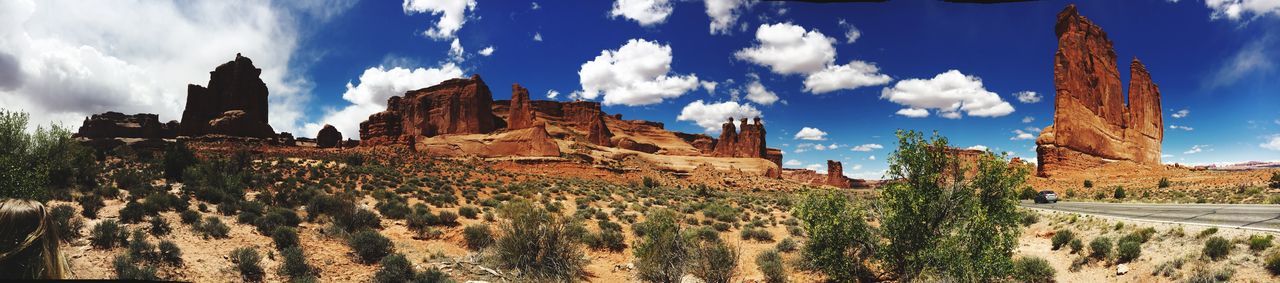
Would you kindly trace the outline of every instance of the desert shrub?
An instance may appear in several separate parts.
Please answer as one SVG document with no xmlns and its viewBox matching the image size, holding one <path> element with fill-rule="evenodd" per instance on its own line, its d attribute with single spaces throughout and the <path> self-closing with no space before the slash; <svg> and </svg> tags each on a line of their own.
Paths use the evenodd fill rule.
<svg viewBox="0 0 1280 283">
<path fill-rule="evenodd" d="M 1029 200 L 1034 199 L 1037 195 L 1039 193 L 1032 188 L 1030 187 L 1023 187 L 1021 191 L 1020 189 L 1019 195 L 1019 199 L 1025 200 Z"/>
<path fill-rule="evenodd" d="M 1109 238 L 1103 237 L 1098 237 L 1093 240 L 1089 243 L 1090 251 L 1089 256 L 1098 259 L 1103 259 L 1107 258 L 1110 254 L 1112 248 L 1112 244 Z"/>
<path fill-rule="evenodd" d="M 159 279 L 156 274 L 157 270 L 151 266 L 140 266 L 134 263 L 127 255 L 122 254 L 114 257 L 112 262 L 117 279 L 126 280 L 145 280 L 154 281 Z"/>
<path fill-rule="evenodd" d="M 392 219 L 405 219 L 412 211 L 404 201 L 400 201 L 393 199 L 385 199 L 379 203 L 376 207 L 381 214 L 386 217 Z"/>
<path fill-rule="evenodd" d="M 1090 180 L 1084 180 L 1083 183 L 1083 187 L 1086 188 L 1092 188 L 1093 186 L 1093 182 Z"/>
<path fill-rule="evenodd" d="M 768 231 L 762 228 L 748 228 L 741 230 L 740 235 L 743 240 L 753 240 L 765 242 L 769 242 L 773 241 L 773 235 Z"/>
<path fill-rule="evenodd" d="M 111 219 L 107 219 L 95 224 L 91 231 L 90 238 L 91 245 L 97 248 L 108 249 L 118 246 L 122 246 L 127 239 L 127 234 L 117 221 Z"/>
<path fill-rule="evenodd" d="M 476 224 L 465 227 L 463 233 L 466 246 L 472 250 L 480 250 L 486 248 L 494 243 L 494 237 L 491 230 L 487 224 Z"/>
<path fill-rule="evenodd" d="M 123 208 L 119 210 L 119 218 L 121 222 L 126 223 L 136 223 L 141 222 L 146 215 L 146 213 L 140 203 L 132 201 L 129 201 Z"/>
<path fill-rule="evenodd" d="M 615 252 L 624 250 L 626 246 L 625 241 L 625 236 L 618 230 L 607 229 L 602 226 L 602 230 L 597 233 L 588 233 L 583 235 L 583 242 L 587 244 L 588 247 L 598 250 L 606 250 Z"/>
<path fill-rule="evenodd" d="M 284 260 L 280 267 L 280 272 L 295 279 L 303 278 L 307 278 L 315 274 L 316 269 L 308 264 L 304 253 L 301 247 L 296 245 L 282 249 L 281 254 L 284 258 Z"/>
<path fill-rule="evenodd" d="M 186 146 L 185 142 L 178 142 L 170 145 L 166 149 L 163 162 L 164 172 L 164 177 L 170 182 L 181 182 L 183 175 L 187 168 L 198 161 L 192 151 Z"/>
<path fill-rule="evenodd" d="M 1070 253 L 1076 254 L 1080 252 L 1083 248 L 1083 244 L 1081 239 L 1077 238 L 1076 239 L 1072 239 L 1069 244 L 1069 245 L 1071 249 Z"/>
<path fill-rule="evenodd" d="M 848 197 L 834 192 L 814 192 L 806 195 L 795 208 L 795 217 L 801 220 L 805 231 L 810 235 L 802 249 L 802 257 L 807 265 L 811 266 L 827 275 L 832 280 L 841 282 L 860 281 L 865 282 L 874 280 L 876 276 L 864 263 L 867 259 L 871 258 L 876 239 L 872 236 L 872 227 L 865 222 L 863 210 L 855 205 Z"/>
<path fill-rule="evenodd" d="M 1248 243 L 1250 250 L 1255 251 L 1262 251 L 1272 246 L 1272 244 L 1274 237 L 1273 235 L 1264 235 L 1254 234 L 1249 237 Z"/>
<path fill-rule="evenodd" d="M 1039 213 L 1032 211 L 1026 211 L 1021 214 L 1020 223 L 1024 226 L 1029 226 L 1034 224 L 1039 221 Z"/>
<path fill-rule="evenodd" d="M 1013 277 L 1021 282 L 1053 282 L 1056 271 L 1045 259 L 1038 257 L 1028 257 L 1024 256 L 1013 261 Z"/>
<path fill-rule="evenodd" d="M 357 257 L 357 261 L 366 264 L 374 263 L 379 261 L 384 257 L 393 252 L 392 242 L 384 236 L 373 230 L 366 229 L 357 232 L 350 235 L 347 241 L 348 244 Z"/>
<path fill-rule="evenodd" d="M 106 205 L 105 204 L 101 196 L 94 194 L 84 195 L 76 199 L 78 203 L 81 207 L 81 215 L 87 218 L 93 219 L 97 219 L 97 212 Z"/>
<path fill-rule="evenodd" d="M 1168 188 L 1171 184 L 1167 177 L 1162 177 L 1158 182 L 1157 187 L 1160 188 Z"/>
<path fill-rule="evenodd" d="M 438 221 L 436 215 L 428 211 L 414 212 L 406 218 L 406 227 L 417 235 L 421 235 L 425 233 L 431 225 Z"/>
<path fill-rule="evenodd" d="M 220 204 L 224 202 L 237 202 L 244 199 L 245 188 L 251 185 L 253 181 L 252 170 L 247 154 L 236 154 L 233 158 L 225 159 L 221 158 L 208 160 L 196 163 L 185 169 L 181 178 L 184 184 L 183 190 L 197 199 L 216 204 Z M 229 215 L 234 214 L 234 209 L 228 209 L 224 214 Z M 223 210 L 220 205 L 219 210 Z"/>
<path fill-rule="evenodd" d="M 636 241 L 633 251 L 636 257 L 635 266 L 636 264 L 639 279 L 655 282 L 677 282 L 685 272 L 685 262 L 688 258 L 689 252 L 681 237 L 681 228 L 678 221 L 679 215 L 670 210 L 660 209 L 649 215 L 647 219 L 635 227 L 636 232 L 642 234 Z"/>
<path fill-rule="evenodd" d="M 682 240 L 691 256 L 687 263 L 689 273 L 707 282 L 720 283 L 728 283 L 734 277 L 740 253 L 735 248 L 731 247 L 718 237 L 694 237 L 684 236 Z"/>
<path fill-rule="evenodd" d="M 451 211 L 440 211 L 437 216 L 438 220 L 437 224 L 447 226 L 454 226 L 458 225 L 457 219 L 459 215 Z"/>
<path fill-rule="evenodd" d="M 783 239 L 776 244 L 775 249 L 780 252 L 788 252 L 795 251 L 797 247 L 794 239 L 789 237 Z"/>
<path fill-rule="evenodd" d="M 262 281 L 265 274 L 260 262 L 261 260 L 260 256 L 256 250 L 248 247 L 243 247 L 233 250 L 229 256 L 231 260 L 235 265 L 241 276 L 245 281 L 254 282 Z"/>
<path fill-rule="evenodd" d="M 414 271 L 411 264 L 404 255 L 397 253 L 384 257 L 380 262 L 380 266 L 374 275 L 373 281 L 381 283 L 404 282 L 411 282 L 414 278 Z"/>
<path fill-rule="evenodd" d="M 469 206 L 464 206 L 458 209 L 458 214 L 466 218 L 471 219 L 477 219 L 480 211 L 478 207 L 467 205 Z"/>
<path fill-rule="evenodd" d="M 1130 234 L 1135 235 L 1139 238 L 1141 243 L 1145 243 L 1149 241 L 1156 232 L 1155 228 L 1147 227 L 1148 228 L 1143 228 L 1135 231 Z"/>
<path fill-rule="evenodd" d="M 777 251 L 771 250 L 758 254 L 755 260 L 758 267 L 765 278 L 764 282 L 769 283 L 779 283 L 786 282 L 786 276 L 785 265 L 782 258 Z"/>
<path fill-rule="evenodd" d="M 1141 254 L 1142 250 L 1140 241 L 1136 239 L 1123 239 L 1118 242 L 1116 250 L 1117 258 L 1118 262 L 1129 262 L 1138 258 Z"/>
<path fill-rule="evenodd" d="M 341 211 L 334 215 L 335 225 L 345 231 L 349 232 L 370 229 L 376 229 L 381 227 L 379 217 L 375 212 L 362 208 L 358 209 L 354 209 Z"/>
<path fill-rule="evenodd" d="M 1216 270 L 1212 270 L 1202 267 L 1193 270 L 1191 275 L 1186 278 L 1185 282 L 1192 283 L 1208 283 L 1229 282 L 1234 273 L 1234 269 L 1230 267 L 1224 267 Z"/>
<path fill-rule="evenodd" d="M 1066 229 L 1059 229 L 1054 235 L 1051 239 L 1052 250 L 1057 250 L 1064 246 L 1074 239 L 1074 234 L 1072 230 Z"/>
<path fill-rule="evenodd" d="M 172 229 L 168 222 L 163 218 L 159 216 L 154 216 L 150 218 L 149 223 L 150 227 L 148 228 L 152 235 L 159 237 L 160 236 L 168 235 Z"/>
<path fill-rule="evenodd" d="M 571 230 L 571 222 L 536 206 L 527 201 L 515 201 L 502 206 L 502 214 L 510 220 L 501 227 L 502 235 L 495 241 L 496 255 L 502 267 L 520 270 L 534 278 L 565 281 L 572 280 L 581 274 L 583 265 L 581 245 Z"/>
<path fill-rule="evenodd" d="M 1232 244 L 1227 240 L 1219 236 L 1214 236 L 1205 241 L 1204 247 L 1202 251 L 1204 255 L 1214 260 L 1217 260 L 1227 256 L 1232 248 Z"/>
<path fill-rule="evenodd" d="M 158 246 L 158 252 L 161 262 L 176 266 L 183 264 L 181 249 L 173 242 L 169 240 L 162 240 Z"/>
<path fill-rule="evenodd" d="M 1126 196 L 1126 192 L 1124 188 L 1119 186 L 1118 186 L 1114 188 L 1113 193 L 1113 198 L 1118 199 L 1124 199 Z"/>
<path fill-rule="evenodd" d="M 1280 275 L 1280 252 L 1274 252 L 1265 257 L 1264 262 L 1264 268 L 1269 271 L 1273 275 Z"/>
<path fill-rule="evenodd" d="M 277 227 L 271 234 L 272 239 L 277 249 L 282 251 L 289 248 L 298 246 L 300 242 L 298 236 L 296 229 L 291 227 Z"/>
<path fill-rule="evenodd" d="M 200 215 L 197 211 L 189 210 L 185 210 L 179 214 L 181 223 L 191 225 L 197 225 L 200 221 Z"/>
<path fill-rule="evenodd" d="M 81 237 L 81 230 L 85 225 L 83 219 L 76 217 L 75 208 L 70 205 L 62 204 L 53 207 L 50 213 L 51 214 L 56 232 L 59 236 L 61 241 L 68 243 L 73 242 Z"/>
<path fill-rule="evenodd" d="M 1151 275 L 1171 277 L 1187 262 L 1186 258 L 1179 257 L 1161 263 L 1154 268 Z"/>
<path fill-rule="evenodd" d="M 1274 172 L 1270 178 L 1270 185 L 1269 183 L 1270 188 L 1276 189 L 1280 189 L 1280 172 Z"/>
<path fill-rule="evenodd" d="M 301 219 L 294 210 L 286 208 L 276 207 L 269 210 L 269 212 L 253 221 L 254 225 L 261 234 L 266 235 L 272 234 L 277 227 L 296 227 L 301 223 Z"/>
<path fill-rule="evenodd" d="M 1212 235 L 1217 233 L 1218 232 L 1218 228 L 1216 227 L 1213 227 L 1203 230 L 1198 234 L 1196 238 L 1204 238 Z"/>
<path fill-rule="evenodd" d="M 715 202 L 705 206 L 702 210 L 705 217 L 728 223 L 736 222 L 739 218 L 741 212 L 737 209 L 725 203 Z"/>
<path fill-rule="evenodd" d="M 223 223 L 220 218 L 213 216 L 208 216 L 197 229 L 203 236 L 207 238 L 211 237 L 216 239 L 223 238 L 227 238 L 230 228 Z"/>
<path fill-rule="evenodd" d="M 146 238 L 146 234 L 141 230 L 135 230 L 132 234 L 132 236 L 127 246 L 128 254 L 132 259 L 150 262 L 157 262 L 161 259 L 156 249 L 155 245 L 151 244 Z"/>
</svg>

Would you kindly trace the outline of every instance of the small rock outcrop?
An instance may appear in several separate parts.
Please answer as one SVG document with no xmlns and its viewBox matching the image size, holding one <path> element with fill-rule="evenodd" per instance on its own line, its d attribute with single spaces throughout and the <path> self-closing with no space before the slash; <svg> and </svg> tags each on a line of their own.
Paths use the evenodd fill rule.
<svg viewBox="0 0 1280 283">
<path fill-rule="evenodd" d="M 1036 141 L 1037 146 L 1038 176 L 1049 177 L 1059 173 L 1077 171 L 1102 165 L 1114 161 L 1128 161 L 1156 168 L 1160 166 L 1163 125 L 1159 89 L 1152 81 L 1144 65 L 1135 58 L 1131 63 L 1128 100 L 1126 104 L 1112 43 L 1101 28 L 1079 14 L 1074 5 L 1069 5 L 1059 13 L 1055 30 L 1058 40 L 1058 48 L 1055 57 L 1054 81 L 1056 90 L 1054 120 L 1053 125 L 1046 127 Z"/>
<path fill-rule="evenodd" d="M 732 116 L 722 126 L 722 131 L 720 137 L 714 144 L 711 155 L 717 157 L 741 157 L 762 158 L 769 159 L 781 168 L 781 151 L 767 148 L 766 145 L 766 132 L 760 118 L 757 117 L 753 119 L 752 123 L 748 123 L 748 118 L 742 118 L 738 126 L 734 125 Z"/>
<path fill-rule="evenodd" d="M 326 124 L 318 133 L 316 137 L 316 143 L 317 147 L 322 148 L 327 148 L 340 147 L 342 140 L 342 134 L 334 127 L 332 125 Z"/>
<path fill-rule="evenodd" d="M 619 148 L 643 152 L 648 153 L 656 153 L 661 149 L 656 145 L 637 141 L 633 139 L 629 138 L 615 137 L 613 143 L 615 145 Z"/>
<path fill-rule="evenodd" d="M 144 113 L 129 115 L 117 112 L 106 112 L 101 114 L 95 114 L 85 119 L 82 125 L 74 136 L 91 139 L 114 138 L 136 138 L 151 139 L 176 138 L 178 124 L 175 120 L 168 123 L 160 123 L 157 115 Z"/>
<path fill-rule="evenodd" d="M 261 69 L 256 68 L 250 59 L 237 54 L 235 59 L 219 66 L 211 72 L 208 87 L 192 84 L 188 86 L 187 100 L 179 130 L 180 135 L 194 137 L 212 134 L 246 137 L 265 138 L 275 137 L 275 133 L 268 123 L 268 89 L 260 77 Z"/>
<path fill-rule="evenodd" d="M 849 182 L 848 178 L 843 175 L 843 170 L 842 163 L 838 161 L 831 160 L 827 160 L 827 165 L 826 184 L 832 186 L 839 188 L 849 188 Z"/>
<path fill-rule="evenodd" d="M 532 127 L 535 116 L 533 109 L 531 105 L 528 90 L 518 84 L 513 84 L 512 89 L 512 98 L 510 102 L 509 114 L 507 124 L 508 129 L 522 129 Z"/>
<path fill-rule="evenodd" d="M 388 110 L 371 115 L 369 120 L 361 123 L 361 139 L 378 140 L 368 144 L 373 145 L 397 142 L 413 143 L 414 137 L 431 137 L 439 135 L 462 134 L 487 134 L 500 127 L 502 121 L 491 112 L 492 94 L 478 74 L 466 79 L 450 79 L 433 86 L 408 92 L 402 97 L 393 97 L 388 100 Z M 391 125 L 398 121 L 400 126 Z"/>
</svg>

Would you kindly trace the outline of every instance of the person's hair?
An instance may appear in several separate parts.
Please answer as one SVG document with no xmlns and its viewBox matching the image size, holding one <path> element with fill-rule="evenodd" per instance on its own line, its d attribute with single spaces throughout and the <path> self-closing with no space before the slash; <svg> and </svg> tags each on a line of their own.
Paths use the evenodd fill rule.
<svg viewBox="0 0 1280 283">
<path fill-rule="evenodd" d="M 64 259 L 59 251 L 58 243 L 59 239 L 51 218 L 45 206 L 38 201 L 18 199 L 0 199 L 0 279 L 63 279 L 66 272 Z"/>
</svg>

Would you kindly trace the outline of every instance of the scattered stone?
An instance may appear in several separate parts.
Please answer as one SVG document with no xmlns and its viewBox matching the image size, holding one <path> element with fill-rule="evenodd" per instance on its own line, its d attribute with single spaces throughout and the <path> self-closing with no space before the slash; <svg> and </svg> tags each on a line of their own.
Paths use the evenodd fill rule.
<svg viewBox="0 0 1280 283">
<path fill-rule="evenodd" d="M 1116 271 L 1116 275 L 1123 275 L 1128 273 L 1129 271 L 1129 266 L 1128 268 L 1127 264 L 1119 264 L 1117 267 Z"/>
</svg>

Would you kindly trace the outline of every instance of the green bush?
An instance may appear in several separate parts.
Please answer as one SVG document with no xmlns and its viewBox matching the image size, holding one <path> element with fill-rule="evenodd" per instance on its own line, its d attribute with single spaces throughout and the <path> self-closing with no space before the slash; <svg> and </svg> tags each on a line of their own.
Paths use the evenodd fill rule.
<svg viewBox="0 0 1280 283">
<path fill-rule="evenodd" d="M 475 225 L 470 225 L 464 228 L 463 234 L 467 248 L 474 250 L 480 250 L 486 248 L 494 243 L 494 237 L 492 232 L 487 224 L 473 224 Z"/>
<path fill-rule="evenodd" d="M 835 192 L 817 191 L 805 195 L 795 208 L 795 217 L 801 221 L 805 231 L 809 234 L 809 238 L 802 248 L 802 258 L 806 264 L 823 273 L 834 281 L 847 282 L 855 281 L 866 282 L 876 279 L 876 275 L 863 263 L 872 258 L 873 247 L 878 240 L 872 237 L 872 228 L 864 219 L 864 211 L 846 196 Z"/>
<path fill-rule="evenodd" d="M 1118 186 L 1114 188 L 1113 194 L 1113 198 L 1118 199 L 1124 199 L 1126 196 L 1126 192 L 1124 188 L 1119 186 Z"/>
<path fill-rule="evenodd" d="M 173 242 L 169 240 L 162 240 L 158 246 L 159 256 L 162 262 L 167 263 L 171 265 L 177 266 L 182 264 L 183 262 L 181 249 Z"/>
<path fill-rule="evenodd" d="M 197 211 L 189 210 L 185 210 L 179 214 L 181 222 L 184 224 L 193 225 L 197 225 L 200 221 L 200 215 Z"/>
<path fill-rule="evenodd" d="M 1039 257 L 1028 257 L 1024 256 L 1013 261 L 1013 277 L 1021 282 L 1053 282 L 1056 271 L 1047 260 Z"/>
<path fill-rule="evenodd" d="M 232 262 L 236 264 L 236 267 L 244 281 L 257 282 L 262 281 L 265 275 L 265 272 L 260 263 L 261 259 L 257 251 L 251 248 L 245 247 L 234 249 L 229 256 Z"/>
<path fill-rule="evenodd" d="M 299 238 L 296 229 L 291 227 L 277 227 L 271 234 L 272 239 L 277 249 L 282 251 L 290 248 L 299 246 Z"/>
<path fill-rule="evenodd" d="M 123 208 L 119 210 L 119 218 L 122 223 L 137 223 L 142 221 L 146 214 L 141 204 L 137 203 L 139 202 L 129 201 Z"/>
<path fill-rule="evenodd" d="M 1090 180 L 1084 180 L 1083 183 L 1083 187 L 1086 188 L 1092 188 L 1093 186 L 1093 182 Z"/>
<path fill-rule="evenodd" d="M 140 266 L 136 264 L 125 254 L 114 256 L 112 263 L 118 280 L 143 280 L 154 281 L 159 279 L 156 274 L 157 272 L 156 268 L 151 266 Z"/>
<path fill-rule="evenodd" d="M 301 219 L 294 210 L 280 207 L 275 207 L 271 209 L 264 215 L 253 221 L 253 224 L 260 234 L 269 235 L 273 233 L 276 228 L 281 227 L 296 227 L 301 223 Z"/>
<path fill-rule="evenodd" d="M 746 228 L 740 231 L 740 235 L 743 240 L 753 240 L 765 242 L 773 242 L 773 235 L 768 231 L 762 228 Z"/>
<path fill-rule="evenodd" d="M 93 247 L 104 249 L 109 249 L 118 246 L 123 246 L 127 239 L 127 234 L 117 221 L 111 219 L 107 219 L 95 224 L 91 231 L 90 240 Z"/>
<path fill-rule="evenodd" d="M 90 195 L 84 195 L 76 199 L 81 207 L 81 215 L 87 218 L 96 219 L 98 211 L 106 205 L 100 195 Z"/>
<path fill-rule="evenodd" d="M 648 215 L 645 221 L 636 225 L 636 231 L 642 234 L 636 241 L 633 251 L 636 257 L 637 276 L 642 280 L 653 282 L 678 282 L 685 272 L 686 264 L 690 251 L 681 238 L 681 227 L 678 220 L 680 216 L 673 211 L 665 209 L 660 209 Z"/>
<path fill-rule="evenodd" d="M 75 208 L 70 205 L 64 204 L 53 206 L 50 213 L 53 220 L 55 229 L 61 240 L 66 243 L 70 243 L 82 237 L 81 230 L 85 225 L 83 219 L 76 217 L 76 213 Z"/>
<path fill-rule="evenodd" d="M 1098 259 L 1106 259 L 1110 255 L 1112 247 L 1112 243 L 1109 238 L 1103 237 L 1097 237 L 1089 243 L 1090 251 L 1089 256 Z"/>
<path fill-rule="evenodd" d="M 692 254 L 688 262 L 688 273 L 710 283 L 729 283 L 736 273 L 736 269 L 739 259 L 738 250 L 725 243 L 718 237 L 694 237 L 686 234 L 683 238 L 684 244 L 688 246 L 687 251 Z"/>
<path fill-rule="evenodd" d="M 414 271 L 411 264 L 404 255 L 397 253 L 385 257 L 380 261 L 380 266 L 374 275 L 373 281 L 381 283 L 390 283 L 409 282 L 413 280 L 414 276 Z"/>
<path fill-rule="evenodd" d="M 440 211 L 438 215 L 438 220 L 437 224 L 447 226 L 454 226 L 458 225 L 457 220 L 459 216 L 455 212 L 449 211 Z"/>
<path fill-rule="evenodd" d="M 792 238 L 788 237 L 783 239 L 776 244 L 775 249 L 780 252 L 787 252 L 796 251 L 797 245 Z"/>
<path fill-rule="evenodd" d="M 205 220 L 198 228 L 198 230 L 204 237 L 209 238 L 209 237 L 217 239 L 228 238 L 228 234 L 231 229 L 223 223 L 220 218 L 213 216 L 208 216 Z"/>
<path fill-rule="evenodd" d="M 350 235 L 347 242 L 350 247 L 357 257 L 357 261 L 366 264 L 370 264 L 380 261 L 384 257 L 393 252 L 392 242 L 384 236 L 373 230 L 366 229 L 357 232 Z"/>
<path fill-rule="evenodd" d="M 1138 258 L 1141 254 L 1141 242 L 1136 239 L 1131 239 L 1129 240 L 1123 239 L 1119 241 L 1116 250 L 1118 262 L 1129 262 Z"/>
<path fill-rule="evenodd" d="M 480 211 L 478 207 L 467 205 L 469 206 L 464 206 L 458 209 L 458 214 L 466 218 L 471 219 L 477 219 Z"/>
<path fill-rule="evenodd" d="M 1204 255 L 1214 260 L 1218 260 L 1228 255 L 1232 248 L 1232 244 L 1224 238 L 1219 236 L 1214 236 L 1206 240 L 1204 247 L 1202 251 Z"/>
<path fill-rule="evenodd" d="M 604 250 L 616 252 L 624 250 L 626 247 L 625 238 L 622 232 L 619 230 L 605 229 L 602 225 L 602 230 L 598 233 L 588 233 L 583 236 L 583 242 L 587 244 L 588 247 L 598 250 Z"/>
<path fill-rule="evenodd" d="M 281 254 L 284 259 L 280 267 L 280 272 L 296 280 L 302 278 L 309 278 L 316 273 L 316 269 L 308 264 L 304 253 L 301 247 L 296 245 L 282 249 Z"/>
<path fill-rule="evenodd" d="M 1280 172 L 1274 172 L 1270 178 L 1270 185 L 1269 183 L 1270 188 L 1276 189 L 1280 189 Z"/>
<path fill-rule="evenodd" d="M 181 182 L 184 172 L 193 164 L 198 162 L 193 152 L 186 146 L 185 142 L 180 141 L 172 144 L 166 148 L 163 162 L 164 170 L 164 177 L 170 182 Z"/>
<path fill-rule="evenodd" d="M 1038 194 L 1039 193 L 1032 188 L 1030 187 L 1023 187 L 1019 194 L 1019 199 L 1026 200 L 1031 200 L 1035 198 Z"/>
<path fill-rule="evenodd" d="M 785 266 L 782 258 L 777 251 L 770 250 L 759 254 L 756 258 L 756 264 L 765 278 L 764 282 L 769 283 L 782 283 L 787 281 Z"/>
<path fill-rule="evenodd" d="M 1064 246 L 1074 239 L 1074 234 L 1072 230 L 1064 229 L 1059 229 L 1051 239 L 1052 250 L 1057 250 Z"/>
<path fill-rule="evenodd" d="M 1166 188 L 1170 187 L 1171 184 L 1167 177 L 1162 177 L 1158 182 L 1157 187 L 1160 188 Z"/>
<path fill-rule="evenodd" d="M 338 227 L 347 232 L 381 228 L 380 219 L 377 213 L 363 208 L 353 208 L 339 211 L 334 216 L 334 224 Z"/>
<path fill-rule="evenodd" d="M 1212 270 L 1202 267 L 1192 271 L 1192 274 L 1184 281 L 1190 283 L 1206 283 L 1229 282 L 1234 273 L 1234 269 L 1230 267 L 1225 267 L 1216 270 Z"/>
<path fill-rule="evenodd" d="M 146 239 L 146 235 L 141 229 L 133 231 L 131 239 L 128 242 L 127 248 L 128 254 L 132 259 L 150 262 L 158 262 L 160 259 L 159 253 L 156 251 L 156 247 Z"/>
<path fill-rule="evenodd" d="M 1071 253 L 1076 254 L 1078 254 L 1082 249 L 1083 251 L 1083 244 L 1081 239 L 1077 238 L 1076 239 L 1072 239 L 1069 244 L 1069 245 L 1071 249 Z"/>
<path fill-rule="evenodd" d="M 98 165 L 94 160 L 91 150 L 72 138 L 70 130 L 55 124 L 47 128 L 42 126 L 36 128 L 35 133 L 27 133 L 26 128 L 30 117 L 25 113 L 0 109 L 0 181 L 0 198 L 29 199 L 43 201 L 53 198 L 69 199 L 72 187 L 95 188 Z"/>
<path fill-rule="evenodd" d="M 1273 252 L 1267 256 L 1264 260 L 1264 267 L 1273 275 L 1280 275 L 1280 252 Z"/>
<path fill-rule="evenodd" d="M 1255 251 L 1263 251 L 1272 246 L 1274 235 L 1264 235 L 1254 234 L 1249 237 L 1248 242 L 1250 250 Z"/>
<path fill-rule="evenodd" d="M 531 278 L 540 278 L 549 281 L 564 281 L 575 280 L 581 274 L 584 263 L 581 245 L 578 241 L 579 237 L 572 233 L 571 222 L 540 208 L 527 201 L 514 201 L 502 206 L 502 214 L 510 220 L 501 227 L 502 236 L 497 239 L 494 245 L 496 249 L 495 253 L 502 268 L 518 269 Z"/>
<path fill-rule="evenodd" d="M 151 234 L 157 237 L 167 235 L 171 232 L 172 229 L 167 220 L 162 217 L 158 216 L 152 216 L 149 221 Z"/>
</svg>

